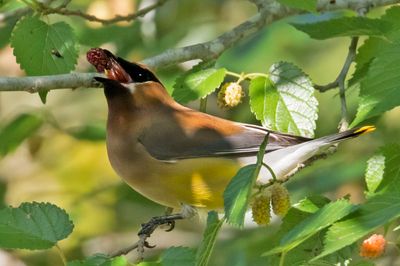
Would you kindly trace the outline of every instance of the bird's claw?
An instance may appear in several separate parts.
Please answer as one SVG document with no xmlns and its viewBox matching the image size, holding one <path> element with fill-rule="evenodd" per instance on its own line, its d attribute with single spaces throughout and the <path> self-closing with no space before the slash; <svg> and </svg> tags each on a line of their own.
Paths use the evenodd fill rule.
<svg viewBox="0 0 400 266">
<path fill-rule="evenodd" d="M 166 224 L 170 227 L 164 231 L 168 232 L 172 231 L 175 227 L 175 220 L 172 220 L 170 221 Z"/>
</svg>

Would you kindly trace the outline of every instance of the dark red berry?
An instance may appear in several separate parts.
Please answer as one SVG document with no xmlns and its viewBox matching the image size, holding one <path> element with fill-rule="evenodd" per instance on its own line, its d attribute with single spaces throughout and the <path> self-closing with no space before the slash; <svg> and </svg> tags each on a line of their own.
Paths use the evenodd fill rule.
<svg viewBox="0 0 400 266">
<path fill-rule="evenodd" d="M 99 48 L 91 48 L 87 53 L 87 58 L 88 62 L 92 64 L 96 69 L 99 72 L 104 72 L 105 69 L 109 69 L 110 59 L 104 51 L 103 49 Z"/>
</svg>

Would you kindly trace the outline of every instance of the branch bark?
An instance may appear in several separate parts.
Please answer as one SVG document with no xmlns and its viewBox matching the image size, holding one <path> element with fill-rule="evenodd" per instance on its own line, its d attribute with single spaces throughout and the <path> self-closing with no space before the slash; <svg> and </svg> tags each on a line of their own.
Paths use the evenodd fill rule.
<svg viewBox="0 0 400 266">
<path fill-rule="evenodd" d="M 80 17 L 89 21 L 101 23 L 105 25 L 111 24 L 123 21 L 130 21 L 134 20 L 139 17 L 146 15 L 146 14 L 167 2 L 169 0 L 158 0 L 157 2 L 134 13 L 124 16 L 117 15 L 113 18 L 109 19 L 104 19 L 96 17 L 96 16 L 85 13 L 79 10 L 71 10 L 66 7 L 68 3 L 66 2 L 57 8 L 53 8 L 45 4 L 39 3 L 43 13 L 46 14 L 56 14 L 68 16 L 75 16 Z"/>
<path fill-rule="evenodd" d="M 179 48 L 170 49 L 156 56 L 146 59 L 142 62 L 151 68 L 155 69 L 195 59 L 210 60 L 218 57 L 225 51 L 239 42 L 243 39 L 249 37 L 260 30 L 264 26 L 278 20 L 291 15 L 303 13 L 301 11 L 282 5 L 275 0 L 253 0 L 258 6 L 259 12 L 248 20 L 221 35 L 214 40 Z M 35 77 L 9 78 L 0 78 L 0 91 L 21 91 L 36 92 L 40 90 L 50 90 L 64 88 L 93 87 L 97 87 L 96 83 L 93 81 L 93 77 L 101 74 L 91 73 L 72 73 L 70 74 Z M 360 0 L 344 1 L 318 0 L 317 10 L 321 12 L 342 9 L 351 9 L 357 11 L 361 9 L 368 9 L 372 7 L 382 6 L 400 3 L 400 0 Z"/>
</svg>

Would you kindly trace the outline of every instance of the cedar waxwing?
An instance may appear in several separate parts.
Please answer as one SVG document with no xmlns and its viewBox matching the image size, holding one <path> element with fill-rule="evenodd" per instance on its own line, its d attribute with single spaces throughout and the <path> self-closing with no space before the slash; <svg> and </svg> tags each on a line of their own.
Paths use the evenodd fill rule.
<svg viewBox="0 0 400 266">
<path fill-rule="evenodd" d="M 115 171 L 135 190 L 151 200 L 169 207 L 178 207 L 182 204 L 209 209 L 223 209 L 223 191 L 231 179 L 242 165 L 255 157 L 265 136 L 269 133 L 269 138 L 264 162 L 271 167 L 278 178 L 282 178 L 308 159 L 336 143 L 374 130 L 374 126 L 366 126 L 316 139 L 312 139 L 272 131 L 259 126 L 230 121 L 190 109 L 179 104 L 170 96 L 158 78 L 145 66 L 124 60 L 101 48 L 93 48 L 87 54 L 88 61 L 100 72 L 105 72 L 108 78 L 94 78 L 104 85 L 104 91 L 108 105 L 107 138 L 107 149 L 110 162 Z M 271 177 L 267 171 L 259 176 L 264 181 Z"/>
</svg>

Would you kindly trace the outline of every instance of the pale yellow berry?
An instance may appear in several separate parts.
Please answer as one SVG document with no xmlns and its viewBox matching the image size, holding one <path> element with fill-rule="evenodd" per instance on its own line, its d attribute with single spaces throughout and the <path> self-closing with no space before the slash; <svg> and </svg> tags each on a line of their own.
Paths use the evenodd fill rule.
<svg viewBox="0 0 400 266">
<path fill-rule="evenodd" d="M 270 211 L 270 196 L 262 195 L 261 196 L 257 196 L 253 201 L 251 205 L 253 221 L 257 223 L 259 225 L 266 225 L 270 223 L 271 216 Z"/>
<path fill-rule="evenodd" d="M 288 190 L 281 184 L 279 183 L 275 183 L 270 187 L 271 195 L 271 203 L 273 211 L 275 214 L 281 217 L 284 217 L 288 211 L 290 207 L 290 199 Z"/>
<path fill-rule="evenodd" d="M 240 103 L 242 98 L 244 94 L 242 87 L 237 83 L 231 82 L 229 83 L 225 83 L 221 88 L 218 94 L 218 100 L 217 102 L 219 107 L 224 108 L 231 108 L 236 106 Z"/>
</svg>

